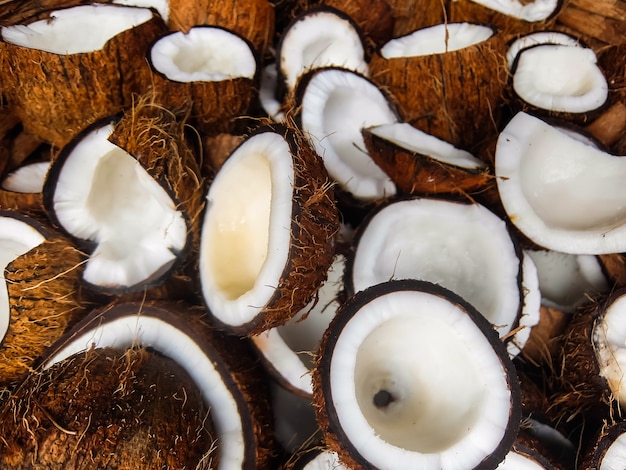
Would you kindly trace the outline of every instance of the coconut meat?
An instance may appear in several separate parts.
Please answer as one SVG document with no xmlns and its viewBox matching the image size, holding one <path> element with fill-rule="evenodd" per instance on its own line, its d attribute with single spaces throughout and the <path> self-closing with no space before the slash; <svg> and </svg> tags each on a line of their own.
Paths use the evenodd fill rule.
<svg viewBox="0 0 626 470">
<path fill-rule="evenodd" d="M 505 458 L 496 468 L 496 470 L 545 470 L 545 467 L 532 458 L 512 450 L 507 454 Z"/>
<path fill-rule="evenodd" d="M 183 367 L 197 385 L 207 403 L 211 408 L 211 415 L 217 431 L 220 453 L 219 470 L 231 470 L 241 469 L 244 461 L 244 440 L 242 423 L 236 401 L 213 362 L 193 339 L 167 322 L 153 316 L 140 314 L 123 316 L 99 326 L 75 338 L 63 348 L 58 351 L 43 364 L 47 368 L 73 355 L 94 348 L 110 347 L 120 349 L 124 349 L 136 346 L 150 347 L 175 361 Z"/>
<path fill-rule="evenodd" d="M 50 166 L 50 162 L 38 162 L 22 166 L 8 174 L 2 181 L 1 187 L 5 190 L 20 193 L 42 193 L 46 175 Z"/>
<path fill-rule="evenodd" d="M 529 238 L 542 247 L 566 253 L 587 254 L 620 253 L 626 250 L 626 189 L 623 182 L 626 177 L 626 165 L 623 159 L 606 153 L 567 134 L 541 120 L 521 111 L 512 119 L 499 136 L 496 150 L 495 169 L 498 188 L 503 205 L 511 221 Z"/>
<path fill-rule="evenodd" d="M 151 177 L 135 158 L 107 140 L 113 129 L 113 123 L 92 131 L 79 142 L 64 162 L 54 188 L 53 205 L 55 216 L 64 229 L 77 238 L 94 241 L 97 245 L 87 262 L 83 276 L 86 281 L 94 285 L 118 287 L 138 284 L 171 265 L 186 245 L 187 235 L 186 223 L 181 212 L 177 210 L 175 204 L 160 184 Z"/>
<path fill-rule="evenodd" d="M 2 37 L 5 41 L 21 46 L 61 55 L 93 52 L 102 49 L 109 40 L 119 34 L 135 27 L 148 21 L 154 16 L 150 9 L 101 4 L 92 4 L 73 7 L 52 12 L 49 19 L 40 20 L 27 25 L 15 25 L 3 27 L 1 31 Z"/>
<path fill-rule="evenodd" d="M 415 199 L 392 203 L 377 213 L 365 227 L 358 241 L 352 269 L 352 283 L 355 292 L 392 279 L 418 279 L 433 282 L 451 290 L 471 304 L 496 327 L 501 336 L 509 332 L 516 322 L 520 306 L 520 260 L 504 222 L 484 207 L 477 204 L 470 205 L 432 199 Z"/>
<path fill-rule="evenodd" d="M 373 467 L 384 469 L 411 468 L 438 469 L 473 468 L 496 448 L 505 434 L 510 412 L 511 394 L 500 360 L 487 339 L 468 314 L 458 306 L 438 296 L 416 291 L 400 291 L 378 297 L 366 304 L 351 318 L 341 332 L 333 351 L 329 378 L 333 404 L 342 430 L 355 448 Z"/>
<path fill-rule="evenodd" d="M 167 23 L 169 15 L 169 0 L 113 0 L 112 3 L 122 5 L 134 7 L 147 8 L 152 8 L 156 10 L 164 21 Z"/>
<path fill-rule="evenodd" d="M 271 132 L 264 132 L 253 136 L 244 142 L 229 158 L 220 169 L 209 189 L 200 250 L 200 272 L 204 297 L 212 313 L 224 323 L 236 326 L 250 322 L 271 299 L 286 266 L 290 247 L 293 182 L 294 173 L 292 155 L 288 144 L 281 135 Z"/>
<path fill-rule="evenodd" d="M 402 123 L 385 124 L 368 128 L 368 131 L 374 135 L 391 142 L 400 147 L 414 153 L 427 156 L 443 163 L 471 170 L 486 168 L 486 164 L 465 150 L 459 149 L 449 143 L 434 136 L 426 133 L 414 127 L 408 123 L 400 122 Z"/>
<path fill-rule="evenodd" d="M 261 78 L 258 97 L 260 104 L 269 117 L 270 117 L 275 121 L 282 121 L 284 118 L 284 114 L 281 110 L 281 104 L 276 95 L 278 75 L 278 71 L 275 63 L 272 62 L 265 66 L 261 71 Z"/>
<path fill-rule="evenodd" d="M 350 469 L 341 464 L 337 453 L 329 450 L 321 450 L 313 459 L 302 467 L 302 470 L 350 470 Z"/>
<path fill-rule="evenodd" d="M 542 44 L 522 50 L 518 55 L 516 64 L 513 70 L 513 88 L 516 94 L 527 103 L 542 109 L 558 112 L 582 113 L 596 109 L 603 105 L 608 97 L 608 84 L 606 78 L 597 65 L 595 52 L 588 48 L 564 45 Z"/>
<path fill-rule="evenodd" d="M 600 370 L 600 375 L 606 379 L 614 397 L 618 399 L 620 406 L 626 406 L 626 379 L 623 374 L 626 369 L 626 322 L 624 322 L 624 314 L 626 307 L 626 296 L 621 296 L 612 303 L 606 310 L 600 321 L 595 326 L 593 340 Z"/>
<path fill-rule="evenodd" d="M 45 241 L 45 237 L 35 228 L 31 225 L 23 221 L 10 217 L 4 216 L 0 225 L 0 266 L 3 272 L 7 265 L 20 256 L 33 249 Z M 10 321 L 10 307 L 6 280 L 4 276 L 0 285 L 0 344 L 8 331 Z"/>
<path fill-rule="evenodd" d="M 599 470 L 617 470 L 626 467 L 626 434 L 620 434 L 609 446 L 606 450 L 599 467 Z"/>
<path fill-rule="evenodd" d="M 322 158 L 329 175 L 336 180 L 343 189 L 349 192 L 358 199 L 371 200 L 392 196 L 396 193 L 395 184 L 371 158 L 367 152 L 361 130 L 372 126 L 397 122 L 398 119 L 388 100 L 375 85 L 360 75 L 341 69 L 328 69 L 316 73 L 308 83 L 303 95 L 301 117 L 303 130 L 309 134 L 316 151 Z"/>
<path fill-rule="evenodd" d="M 522 253 L 522 281 L 523 303 L 518 323 L 515 329 L 516 331 L 511 340 L 507 342 L 507 350 L 512 358 L 518 355 L 524 348 L 530 337 L 531 331 L 540 321 L 541 298 L 541 293 L 537 268 L 532 258 L 525 253 Z"/>
<path fill-rule="evenodd" d="M 188 33 L 176 32 L 163 37 L 155 42 L 150 49 L 150 57 L 153 68 L 173 81 L 182 82 L 219 81 L 241 77 L 254 78 L 256 71 L 256 60 L 250 46 L 241 38 L 235 34 L 217 27 L 202 27 L 191 28 Z"/>
<path fill-rule="evenodd" d="M 429 55 L 446 53 L 469 47 L 487 40 L 494 34 L 494 30 L 487 26 L 468 23 L 453 23 L 451 24 L 442 24 L 420 29 L 408 35 L 390 40 L 381 48 L 380 53 L 383 58 L 388 59 Z"/>
<path fill-rule="evenodd" d="M 518 38 L 508 47 L 506 55 L 509 70 L 511 70 L 516 59 L 521 50 L 534 46 L 542 44 L 556 44 L 577 47 L 582 47 L 578 39 L 568 34 L 555 31 L 539 31 L 527 34 Z"/>
<path fill-rule="evenodd" d="M 536 22 L 545 20 L 555 13 L 560 4 L 560 0 L 536 0 L 532 1 L 508 0 L 472 0 L 473 2 L 504 14 L 510 16 L 529 22 Z"/>
</svg>

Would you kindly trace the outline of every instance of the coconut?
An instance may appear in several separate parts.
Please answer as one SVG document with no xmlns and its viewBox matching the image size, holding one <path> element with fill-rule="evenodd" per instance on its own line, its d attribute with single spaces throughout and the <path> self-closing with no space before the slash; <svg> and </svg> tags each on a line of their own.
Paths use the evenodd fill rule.
<svg viewBox="0 0 626 470">
<path fill-rule="evenodd" d="M 174 361 L 145 349 L 116 350 L 109 348 L 99 348 L 77 354 L 57 363 L 46 370 L 31 373 L 0 411 L 0 421 L 3 427 L 3 438 L 0 444 L 0 461 L 3 469 L 44 468 L 86 469 L 95 468 L 119 469 L 132 467 L 146 469 L 180 468 L 216 468 L 219 461 L 219 448 L 213 428 L 210 411 L 188 373 Z"/>
<path fill-rule="evenodd" d="M 565 3 L 557 19 L 557 27 L 580 37 L 588 44 L 593 44 L 597 51 L 608 45 L 622 43 L 626 28 L 624 20 L 626 9 L 622 2 L 617 2 L 610 0 L 598 0 L 593 2 L 582 0 L 571 0 Z"/>
<path fill-rule="evenodd" d="M 324 336 L 314 372 L 314 396 L 318 417 L 328 448 L 338 453 L 341 462 L 348 468 L 421 468 L 425 469 L 495 467 L 509 451 L 517 433 L 521 412 L 518 381 L 504 345 L 487 321 L 471 306 L 447 289 L 424 281 L 406 280 L 385 282 L 358 293 L 343 305 Z"/>
<path fill-rule="evenodd" d="M 508 46 L 506 56 L 509 70 L 511 70 L 520 51 L 530 47 L 542 44 L 546 44 L 565 45 L 575 47 L 583 47 L 580 40 L 576 37 L 563 32 L 550 30 L 542 30 L 525 34 L 515 38 Z"/>
<path fill-rule="evenodd" d="M 333 192 L 333 186 L 323 165 L 301 133 L 294 128 L 272 126 L 260 128 L 246 139 L 231 155 L 216 174 L 207 194 L 207 208 L 204 215 L 199 263 L 199 271 L 203 297 L 217 325 L 237 334 L 253 335 L 286 322 L 309 302 L 325 278 L 334 255 L 334 243 L 339 223 Z"/>
<path fill-rule="evenodd" d="M 584 470 L 603 469 L 620 468 L 626 465 L 626 424 L 624 421 L 608 424 L 589 442 L 584 450 L 581 464 L 579 468 Z"/>
<path fill-rule="evenodd" d="M 290 459 L 281 467 L 285 470 L 322 470 L 326 469 L 341 470 L 351 470 L 343 465 L 342 465 L 336 452 L 331 451 L 322 447 L 316 446 L 296 453 L 290 457 Z"/>
<path fill-rule="evenodd" d="M 61 148 L 81 131 L 95 121 L 119 112 L 132 102 L 133 94 L 138 93 L 149 72 L 144 60 L 149 44 L 166 31 L 165 23 L 153 10 L 113 5 L 93 4 L 54 11 L 49 14 L 49 18 L 26 25 L 5 26 L 1 30 L 0 54 L 4 93 L 8 101 L 29 131 L 40 138 Z"/>
<path fill-rule="evenodd" d="M 512 449 L 505 457 L 503 461 L 495 468 L 498 470 L 555 470 L 555 467 L 543 456 L 534 450 L 520 444 L 516 444 Z"/>
</svg>

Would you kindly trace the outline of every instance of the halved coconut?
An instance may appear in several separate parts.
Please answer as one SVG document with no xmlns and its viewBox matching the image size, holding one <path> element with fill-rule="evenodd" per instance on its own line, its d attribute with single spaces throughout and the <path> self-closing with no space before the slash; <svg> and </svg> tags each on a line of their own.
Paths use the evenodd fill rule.
<svg viewBox="0 0 626 470">
<path fill-rule="evenodd" d="M 138 93 L 146 81 L 149 71 L 144 59 L 150 43 L 167 31 L 164 21 L 151 9 L 116 5 L 95 4 L 78 6 L 51 12 L 49 18 L 26 25 L 5 26 L 1 31 L 0 55 L 4 94 L 26 127 L 34 134 L 58 147 L 62 147 L 86 127 L 99 119 L 115 114 L 131 104 L 133 94 Z"/>
<path fill-rule="evenodd" d="M 322 163 L 300 132 L 292 127 L 261 127 L 243 142 L 222 165 L 209 188 L 202 230 L 199 264 L 200 279 L 203 297 L 217 324 L 237 334 L 252 335 L 282 324 L 298 313 L 311 299 L 325 278 L 334 255 L 334 241 L 339 225 L 332 184 Z"/>
<path fill-rule="evenodd" d="M 317 69 L 305 75 L 300 82 L 296 93 L 300 124 L 303 131 L 310 135 L 316 152 L 320 155 L 329 174 L 338 184 L 341 189 L 359 200 L 368 201 L 383 199 L 395 195 L 396 191 L 395 185 L 379 166 L 377 166 L 368 154 L 363 141 L 362 129 L 377 125 L 397 122 L 399 119 L 393 104 L 380 88 L 359 73 L 343 69 L 333 67 Z"/>
<path fill-rule="evenodd" d="M 509 453 L 505 457 L 503 461 L 495 468 L 498 470 L 556 470 L 554 466 L 544 457 L 540 454 L 532 449 L 519 444 L 515 444 Z"/>
<path fill-rule="evenodd" d="M 587 446 L 584 452 L 580 468 L 586 470 L 598 469 L 599 470 L 609 470 L 622 468 L 626 466 L 626 422 L 622 421 L 606 425 L 594 438 Z"/>
<path fill-rule="evenodd" d="M 543 22 L 556 14 L 559 10 L 561 6 L 561 0 L 465 0 L 458 2 L 450 2 L 453 4 L 458 3 L 456 10 L 453 8 L 452 13 L 458 15 L 465 11 L 477 13 L 481 10 L 476 7 L 472 8 L 472 4 L 475 4 L 486 9 L 498 12 L 506 16 L 529 23 Z M 474 17 L 473 21 L 484 21 L 486 18 Z"/>
<path fill-rule="evenodd" d="M 363 41 L 360 29 L 351 17 L 340 11 L 330 7 L 325 6 L 320 8 L 305 11 L 293 19 L 291 23 L 285 28 L 277 48 L 277 59 L 279 75 L 278 97 L 282 99 L 294 90 L 300 77 L 310 70 L 322 67 L 334 66 L 352 70 L 365 75 L 368 70 Z"/>
<path fill-rule="evenodd" d="M 517 433 L 521 414 L 519 384 L 505 347 L 484 317 L 457 295 L 435 284 L 413 280 L 386 282 L 360 292 L 343 305 L 324 336 L 314 372 L 314 397 L 319 421 L 329 448 L 339 454 L 340 461 L 350 469 L 377 468 L 382 469 L 415 468 L 429 469 L 494 468 L 510 450 Z"/>
<path fill-rule="evenodd" d="M 7 174 L 0 183 L 0 208 L 7 210 L 16 210 L 24 213 L 39 214 L 44 212 L 42 192 L 46 176 L 50 165 L 50 161 L 39 161 L 25 164 L 15 169 Z"/>
<path fill-rule="evenodd" d="M 499 136 L 496 153 L 495 169 L 498 189 L 503 206 L 511 221 L 523 234 L 540 247 L 571 254 L 596 254 L 626 252 L 626 219 L 623 177 L 626 167 L 623 159 L 604 152 L 588 142 L 526 113 L 520 112 L 513 117 Z"/>
<path fill-rule="evenodd" d="M 523 262 L 520 248 L 509 232 L 505 222 L 483 206 L 435 199 L 418 199 L 414 198 L 390 203 L 380 208 L 359 228 L 355 242 L 355 255 L 348 265 L 346 280 L 349 292 L 357 292 L 379 283 L 394 279 L 418 279 L 436 283 L 453 291 L 471 304 L 489 321 L 502 337 L 510 340 L 509 333 L 515 331 L 517 348 L 522 349 L 528 332 L 524 331 L 528 325 L 520 325 L 523 306 L 527 303 L 530 325 L 538 321 L 539 298 L 531 299 L 537 292 L 537 274 L 530 260 Z"/>
<path fill-rule="evenodd" d="M 270 429 L 271 412 L 269 408 L 269 397 L 254 355 L 248 344 L 235 337 L 224 335 L 209 327 L 205 311 L 182 303 L 147 303 L 111 304 L 92 312 L 54 345 L 40 361 L 37 370 L 48 369 L 75 354 L 95 348 L 109 347 L 119 349 L 126 349 L 139 346 L 151 349 L 173 360 L 189 374 L 210 409 L 219 448 L 219 462 L 215 470 L 267 468 L 274 452 L 274 437 Z"/>
<path fill-rule="evenodd" d="M 526 48 L 542 44 L 552 44 L 565 45 L 575 47 L 583 47 L 580 40 L 576 37 L 566 33 L 558 31 L 547 31 L 538 31 L 526 34 L 516 38 L 509 44 L 506 55 L 509 70 L 511 70 L 519 53 Z"/>
</svg>

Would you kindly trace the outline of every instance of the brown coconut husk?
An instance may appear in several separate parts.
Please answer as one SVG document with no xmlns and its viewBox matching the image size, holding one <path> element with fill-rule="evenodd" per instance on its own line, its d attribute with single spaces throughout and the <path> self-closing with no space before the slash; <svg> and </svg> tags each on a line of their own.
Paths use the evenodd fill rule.
<svg viewBox="0 0 626 470">
<path fill-rule="evenodd" d="M 504 35 L 497 33 L 487 40 L 469 47 L 440 54 L 401 58 L 384 59 L 379 53 L 374 54 L 370 62 L 370 73 L 373 81 L 390 92 L 397 99 L 399 112 L 403 119 L 419 129 L 451 144 L 480 156 L 484 147 L 494 140 L 498 133 L 502 115 L 503 94 L 507 79 Z"/>
<path fill-rule="evenodd" d="M 52 468 L 90 469 L 94 468 L 121 469 L 137 468 L 148 469 L 177 468 L 194 468 L 204 459 L 216 466 L 219 461 L 219 444 L 215 441 L 210 412 L 188 374 L 177 363 L 166 357 L 144 349 L 119 350 L 104 348 L 80 353 L 47 369 L 29 375 L 2 409 L 0 417 L 3 427 L 3 438 L 0 443 L 0 461 L 3 469 Z M 212 450 L 205 456 L 206 449 Z"/>
<path fill-rule="evenodd" d="M 557 19 L 556 28 L 573 34 L 581 38 L 598 52 L 608 45 L 617 45 L 625 43 L 626 31 L 626 6 L 623 1 L 607 0 L 569 0 L 567 4 L 563 7 Z"/>
<path fill-rule="evenodd" d="M 253 45 L 260 58 L 266 56 L 273 40 L 275 28 L 275 19 L 274 8 L 270 0 L 231 0 L 227 1 L 219 0 L 169 0 L 169 14 L 168 25 L 171 30 L 187 32 L 191 28 L 198 25 L 207 25 L 220 26 L 233 31 L 249 40 Z"/>
<path fill-rule="evenodd" d="M 145 58 L 150 43 L 166 32 L 167 28 L 160 16 L 155 14 L 147 22 L 122 32 L 109 40 L 102 49 L 87 53 L 61 55 L 20 46 L 4 41 L 0 42 L 0 68 L 3 72 L 3 85 L 6 99 L 27 130 L 39 138 L 59 148 L 64 146 L 81 131 L 96 121 L 119 112 L 132 103 L 133 95 L 140 92 L 149 71 Z"/>
<path fill-rule="evenodd" d="M 626 133 L 626 104 L 620 101 L 618 101 L 593 120 L 591 123 L 586 126 L 586 131 L 590 132 L 600 143 L 609 148 L 619 141 Z"/>
<path fill-rule="evenodd" d="M 557 358 L 561 350 L 562 346 L 563 335 L 573 316 L 558 309 L 542 305 L 540 308 L 540 315 L 538 324 L 534 326 L 531 330 L 529 338 L 521 353 L 522 357 L 527 361 L 534 365 L 547 367 L 551 370 L 558 366 L 558 362 Z"/>
<path fill-rule="evenodd" d="M 207 136 L 203 140 L 203 146 L 205 158 L 205 166 L 209 168 L 206 170 L 212 174 L 216 173 L 234 150 L 245 140 L 245 136 L 237 134 L 223 133 L 220 134 Z"/>
<path fill-rule="evenodd" d="M 451 0 L 414 0 L 410 1 L 402 0 L 389 0 L 388 2 L 391 6 L 394 23 L 393 37 L 400 37 L 419 29 L 439 24 L 448 22 L 448 5 Z"/>
<path fill-rule="evenodd" d="M 626 431 L 626 421 L 606 423 L 601 430 L 588 442 L 584 446 L 581 458 L 581 462 L 578 468 L 581 470 L 595 470 L 601 468 L 602 463 L 609 448 L 617 438 L 622 437 Z"/>
<path fill-rule="evenodd" d="M 598 255 L 597 259 L 601 266 L 602 270 L 612 285 L 616 288 L 626 287 L 626 254 L 622 253 L 614 253 L 610 254 Z"/>
</svg>

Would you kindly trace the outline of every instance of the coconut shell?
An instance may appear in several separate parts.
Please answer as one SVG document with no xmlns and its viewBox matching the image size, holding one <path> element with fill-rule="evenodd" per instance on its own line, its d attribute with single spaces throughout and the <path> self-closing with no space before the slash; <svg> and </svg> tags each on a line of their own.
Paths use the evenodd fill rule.
<svg viewBox="0 0 626 470">
<path fill-rule="evenodd" d="M 590 124 L 586 126 L 586 131 L 590 132 L 600 143 L 609 148 L 617 142 L 621 138 L 626 135 L 626 104 L 620 101 L 618 101 L 593 120 Z"/>
<path fill-rule="evenodd" d="M 370 73 L 373 81 L 383 88 L 387 88 L 393 97 L 397 100 L 399 112 L 404 121 L 429 134 L 476 155 L 498 135 L 502 114 L 503 94 L 507 79 L 507 73 L 503 35 L 496 32 L 491 38 L 469 47 L 440 54 L 385 59 L 378 53 L 374 54 L 370 62 Z"/>
<path fill-rule="evenodd" d="M 144 59 L 150 43 L 168 30 L 163 21 L 156 13 L 150 20 L 120 33 L 109 40 L 102 49 L 93 52 L 62 55 L 16 45 L 5 41 L 0 42 L 0 69 L 3 75 L 3 85 L 6 98 L 27 130 L 39 138 L 58 147 L 63 147 L 82 130 L 98 120 L 117 113 L 132 103 L 133 95 L 139 93 L 149 71 Z"/>
<path fill-rule="evenodd" d="M 194 468 L 204 459 L 216 466 L 219 459 L 219 445 L 215 440 L 210 411 L 204 403 L 199 391 L 185 370 L 170 359 L 145 349 L 118 350 L 105 348 L 79 353 L 43 371 L 35 372 L 28 376 L 1 411 L 0 418 L 3 428 L 3 438 L 0 444 L 0 461 L 3 469 L 46 468 L 79 470 L 97 468 L 118 469 L 131 469 Z M 213 450 L 206 455 L 207 448 Z"/>
<path fill-rule="evenodd" d="M 530 336 L 521 353 L 523 358 L 533 364 L 547 366 L 551 368 L 557 366 L 557 358 L 562 346 L 562 337 L 573 315 L 565 313 L 560 310 L 542 305 L 540 309 L 540 314 L 539 323 L 531 329 Z"/>
<path fill-rule="evenodd" d="M 402 0 L 389 0 L 388 2 L 391 6 L 394 23 L 393 37 L 400 37 L 419 29 L 447 22 L 449 0 L 414 0 L 410 1 Z"/>
<path fill-rule="evenodd" d="M 581 463 L 578 468 L 581 470 L 594 470 L 602 468 L 603 465 L 610 469 L 609 462 L 603 462 L 609 447 L 619 438 L 623 439 L 624 433 L 626 433 L 626 422 L 622 421 L 615 423 L 607 424 L 587 443 L 582 453 Z M 621 459 L 613 464 L 618 464 L 624 462 Z"/>
<path fill-rule="evenodd" d="M 617 45 L 625 43 L 626 31 L 626 6 L 623 1 L 607 0 L 571 0 L 563 7 L 557 19 L 556 28 L 572 32 L 598 51 L 608 45 Z"/>
</svg>

